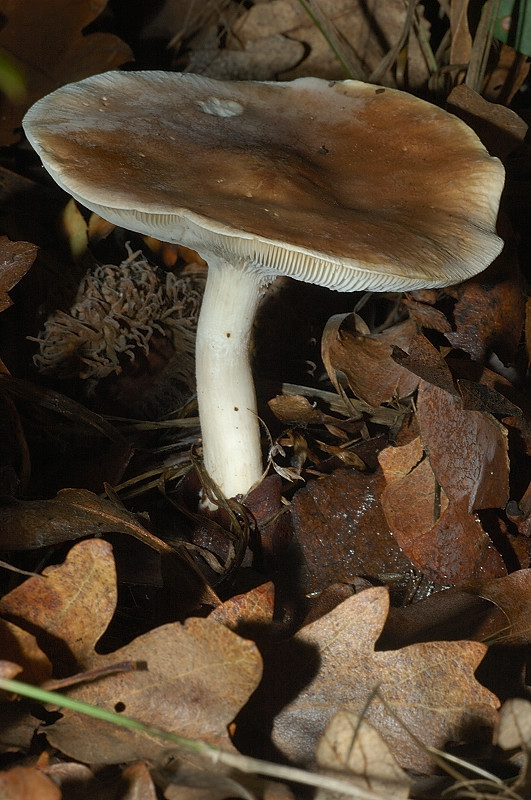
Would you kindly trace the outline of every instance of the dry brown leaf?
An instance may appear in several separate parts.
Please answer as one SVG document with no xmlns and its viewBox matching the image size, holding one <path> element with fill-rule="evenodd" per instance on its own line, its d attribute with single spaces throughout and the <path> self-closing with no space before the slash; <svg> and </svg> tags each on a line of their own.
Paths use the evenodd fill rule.
<svg viewBox="0 0 531 800">
<path fill-rule="evenodd" d="M 261 81 L 274 79 L 278 74 L 289 70 L 303 58 L 305 50 L 303 43 L 278 35 L 251 42 L 245 45 L 243 49 L 220 49 L 216 47 L 199 48 L 191 51 L 188 68 L 207 76 L 222 80 L 257 80 Z"/>
<path fill-rule="evenodd" d="M 506 243 L 506 248 L 486 273 L 447 290 L 458 299 L 453 312 L 456 330 L 445 335 L 454 347 L 464 350 L 476 361 L 484 363 L 491 353 L 495 353 L 503 363 L 513 363 L 524 327 L 526 298 L 523 280 L 520 275 L 514 247 Z"/>
<path fill-rule="evenodd" d="M 414 336 L 409 344 L 407 353 L 397 347 L 393 348 L 392 357 L 400 365 L 424 380 L 437 386 L 452 394 L 459 394 L 454 386 L 452 373 L 445 359 L 440 352 L 421 332 Z"/>
<path fill-rule="evenodd" d="M 508 457 L 507 430 L 492 418 L 479 412 L 463 410 L 461 400 L 438 388 L 423 381 L 418 389 L 417 414 L 423 446 L 439 483 L 452 503 L 465 499 L 468 511 L 488 508 L 504 508 L 508 499 Z"/>
<path fill-rule="evenodd" d="M 376 729 L 360 716 L 352 711 L 342 710 L 335 714 L 328 724 L 317 745 L 316 760 L 319 767 L 348 774 L 359 786 L 381 796 L 408 797 L 411 781 L 398 764 L 385 742 Z M 326 794 L 322 792 L 316 796 L 325 798 Z"/>
<path fill-rule="evenodd" d="M 0 506 L 0 542 L 2 549 L 15 551 L 35 549 L 78 539 L 86 536 L 112 532 L 129 534 L 155 549 L 159 549 L 159 541 L 147 531 L 135 515 L 113 502 L 84 489 L 62 489 L 54 499 L 21 501 L 14 499 L 10 499 Z"/>
<path fill-rule="evenodd" d="M 374 647 L 383 627 L 389 606 L 387 590 L 380 587 L 365 590 L 342 603 L 326 616 L 307 626 L 288 642 L 275 644 L 264 656 L 264 680 L 246 708 L 246 720 L 269 722 L 272 728 L 272 740 L 285 756 L 301 764 L 309 761 L 327 724 L 341 708 L 361 715 L 376 728 L 401 766 L 421 772 L 430 772 L 434 766 L 425 747 L 443 748 L 448 741 L 475 740 L 479 732 L 494 725 L 498 699 L 475 680 L 474 672 L 486 651 L 486 646 L 475 642 L 437 642 L 417 644 L 392 652 L 375 652 Z"/>
<path fill-rule="evenodd" d="M 34 636 L 16 625 L 0 618 L 0 629 L 1 657 L 6 663 L 9 661 L 19 665 L 19 679 L 37 685 L 49 679 L 52 673 L 52 666 L 49 660 L 39 647 Z"/>
<path fill-rule="evenodd" d="M 531 569 L 525 569 L 514 572 L 505 577 L 466 584 L 464 588 L 468 591 L 491 602 L 501 611 L 503 616 L 498 616 L 496 641 L 505 644 L 529 645 L 531 641 Z"/>
<path fill-rule="evenodd" d="M 19 125 L 24 112 L 32 103 L 65 83 L 79 80 L 93 74 L 115 68 L 132 58 L 132 52 L 124 42 L 114 35 L 105 33 L 93 33 L 86 36 L 81 32 L 107 7 L 107 0 L 0 0 L 0 13 L 5 23 L 0 33 L 0 45 L 20 69 L 25 78 L 27 90 L 24 103 L 16 106 L 9 103 L 5 96 L 0 97 L 0 145 L 8 145 L 17 139 L 14 129 Z"/>
<path fill-rule="evenodd" d="M 72 548 L 63 564 L 46 568 L 42 576 L 30 578 L 0 600 L 0 613 L 22 627 L 38 633 L 39 643 L 54 664 L 55 673 L 63 675 L 84 668 L 89 668 L 95 645 L 108 626 L 116 605 L 116 577 L 111 545 L 102 540 L 95 539 L 82 542 Z"/>
<path fill-rule="evenodd" d="M 12 242 L 5 236 L 0 236 L 0 313 L 13 304 L 8 293 L 15 286 L 31 267 L 36 257 L 38 249 L 36 245 L 26 242 Z"/>
<path fill-rule="evenodd" d="M 364 332 L 366 326 L 360 327 L 359 317 L 353 313 L 347 316 L 337 315 L 329 320 L 323 333 L 321 351 L 324 364 L 333 383 L 336 383 L 335 372 L 343 372 L 346 376 L 350 387 L 354 394 L 371 406 L 375 407 L 412 393 L 418 385 L 418 377 L 407 369 L 399 365 L 392 359 L 393 345 L 407 351 L 410 343 L 417 331 L 416 323 L 410 319 L 396 325 L 379 334 L 372 335 Z"/>
<path fill-rule="evenodd" d="M 102 707 L 121 711 L 149 725 L 156 726 L 193 738 L 199 738 L 230 748 L 227 727 L 256 687 L 261 677 L 261 660 L 255 644 L 237 636 L 222 624 L 212 620 L 191 618 L 183 626 L 179 623 L 165 625 L 139 637 L 118 651 L 105 655 L 96 654 L 94 647 L 109 623 L 114 610 L 116 593 L 111 547 L 102 540 L 88 540 L 73 547 L 65 564 L 48 568 L 42 578 L 31 578 L 0 601 L 0 610 L 36 632 L 43 651 L 52 656 L 56 670 L 75 672 L 80 667 L 86 671 L 102 670 L 117 664 L 147 662 L 147 668 L 114 673 L 69 692 L 71 696 Z M 47 733 L 51 742 L 70 757 L 86 762 L 115 763 L 158 755 L 165 745 L 150 737 L 119 730 L 114 726 L 64 711 L 63 716 Z"/>
<path fill-rule="evenodd" d="M 528 127 L 525 121 L 517 113 L 506 106 L 498 103 L 490 102 L 467 86 L 463 84 L 454 87 L 447 99 L 447 106 L 449 111 L 459 117 L 476 132 L 491 155 L 497 156 L 503 160 L 518 146 L 522 143 L 525 138 Z"/>
<path fill-rule="evenodd" d="M 508 499 L 508 477 L 507 434 L 505 428 L 491 418 L 474 411 L 463 411 L 460 399 L 445 391 L 423 381 L 418 394 L 417 413 L 422 436 L 401 447 L 386 448 L 378 455 L 388 484 L 381 494 L 381 503 L 389 526 L 396 540 L 413 563 L 438 584 L 455 584 L 472 578 L 501 576 L 506 573 L 504 562 L 473 511 L 477 509 L 503 507 Z"/>
<path fill-rule="evenodd" d="M 4 800 L 48 800 L 61 800 L 62 794 L 58 786 L 38 768 L 32 767 L 15 766 L 8 770 L 0 773 L 0 797 Z"/>
<path fill-rule="evenodd" d="M 244 594 L 236 595 L 215 608 L 209 615 L 209 619 L 217 621 L 235 631 L 242 626 L 268 625 L 272 622 L 274 609 L 275 590 L 273 582 L 268 582 L 257 587 Z"/>
<path fill-rule="evenodd" d="M 513 787 L 519 797 L 528 797 L 531 789 L 531 704 L 528 700 L 521 698 L 511 698 L 503 704 L 493 738 L 493 743 L 505 750 L 517 749 L 522 751 L 524 759 L 520 774 Z"/>
<path fill-rule="evenodd" d="M 450 65 L 460 67 L 464 72 L 470 59 L 472 45 L 472 37 L 470 33 L 468 22 L 468 14 L 469 0 L 452 0 L 449 6 L 449 16 L 451 36 L 450 55 L 449 57 Z"/>
<path fill-rule="evenodd" d="M 120 800 L 157 800 L 157 792 L 148 767 L 143 761 L 139 761 L 128 766 L 122 771 L 122 784 L 126 787 L 120 796 Z"/>
<path fill-rule="evenodd" d="M 391 534 L 378 498 L 384 486 L 380 473 L 368 474 L 348 469 L 338 469 L 329 476 L 317 481 L 311 481 L 294 495 L 291 508 L 295 539 L 300 556 L 300 562 L 292 570 L 298 569 L 299 579 L 306 592 L 321 591 L 331 584 L 339 582 L 349 583 L 357 575 L 369 576 L 376 580 L 385 580 L 387 576 L 401 576 L 405 582 L 413 566 Z"/>
<path fill-rule="evenodd" d="M 108 709 L 117 710 L 150 726 L 155 726 L 189 738 L 201 739 L 226 749 L 230 747 L 227 727 L 258 685 L 261 675 L 261 660 L 255 644 L 237 636 L 222 624 L 207 619 L 190 618 L 184 624 L 174 623 L 159 627 L 109 655 L 100 656 L 95 653 L 89 661 L 89 667 L 98 668 L 118 662 L 147 662 L 147 669 L 111 675 L 103 680 L 70 691 L 68 696 Z M 112 724 L 84 718 L 82 725 L 80 715 L 65 710 L 61 719 L 46 731 L 50 743 L 72 758 L 90 762 L 111 763 L 159 756 L 167 744 L 152 737 L 118 729 Z"/>
<path fill-rule="evenodd" d="M 261 660 L 254 644 L 238 637 L 223 625 L 211 620 L 191 619 L 184 625 L 172 624 L 151 631 L 120 650 L 104 656 L 98 655 L 94 648 L 114 613 L 116 590 L 111 546 L 100 540 L 90 540 L 74 545 L 65 564 L 46 569 L 43 577 L 30 579 L 2 599 L 1 611 L 35 631 L 45 651 L 54 657 L 54 667 L 61 672 L 104 670 L 118 663 L 147 662 L 147 669 L 115 673 L 70 692 L 74 696 L 107 708 L 122 710 L 149 725 L 155 725 L 195 738 L 201 738 L 229 747 L 227 726 L 258 683 L 261 675 Z M 81 726 L 79 716 L 65 711 L 63 718 L 48 732 L 56 747 L 81 761 L 115 763 L 159 753 L 162 745 L 158 740 L 117 731 L 115 727 L 84 718 Z"/>
</svg>

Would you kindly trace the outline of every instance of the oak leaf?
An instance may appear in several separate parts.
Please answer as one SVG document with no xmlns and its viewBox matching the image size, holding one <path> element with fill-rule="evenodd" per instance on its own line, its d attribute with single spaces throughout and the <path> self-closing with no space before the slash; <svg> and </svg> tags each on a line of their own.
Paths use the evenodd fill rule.
<svg viewBox="0 0 531 800">
<path fill-rule="evenodd" d="M 43 650 L 53 658 L 56 672 L 84 671 L 88 675 L 85 683 L 68 691 L 70 696 L 107 709 L 117 710 L 146 724 L 229 748 L 228 726 L 259 683 L 262 670 L 261 659 L 255 644 L 238 636 L 220 623 L 210 619 L 190 618 L 184 623 L 169 623 L 144 634 L 118 650 L 104 655 L 97 654 L 95 647 L 114 613 L 116 590 L 112 552 L 109 544 L 98 539 L 81 542 L 72 548 L 65 564 L 47 568 L 42 577 L 32 578 L 4 597 L 0 604 L 0 611 L 33 631 Z M 158 739 L 129 731 L 64 710 L 61 719 L 46 730 L 50 743 L 71 757 L 86 762 L 114 763 L 158 756 L 164 746 Z M 110 672 L 115 665 L 146 666 Z M 108 674 L 89 683 L 95 671 Z"/>
<path fill-rule="evenodd" d="M 262 720 L 270 724 L 272 741 L 284 756 L 305 764 L 315 752 L 318 740 L 334 715 L 341 709 L 359 714 L 380 733 L 396 760 L 403 767 L 429 774 L 433 766 L 427 747 L 443 748 L 447 742 L 464 741 L 493 725 L 498 705 L 497 698 L 475 680 L 474 673 L 487 648 L 478 642 L 431 642 L 411 645 L 397 651 L 379 652 L 374 649 L 388 613 L 389 603 L 387 591 L 380 586 L 362 592 L 346 600 L 327 615 L 305 627 L 286 643 L 277 643 L 264 653 L 264 680 L 246 710 L 245 724 L 260 712 Z"/>
</svg>

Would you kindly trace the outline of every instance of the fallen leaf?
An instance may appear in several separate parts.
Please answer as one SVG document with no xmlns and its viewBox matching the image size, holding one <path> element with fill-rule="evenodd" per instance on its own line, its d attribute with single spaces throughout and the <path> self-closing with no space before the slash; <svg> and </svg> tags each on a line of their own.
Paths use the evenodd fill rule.
<svg viewBox="0 0 531 800">
<path fill-rule="evenodd" d="M 343 710 L 337 712 L 327 725 L 317 745 L 316 756 L 317 765 L 322 768 L 343 772 L 351 776 L 357 785 L 378 795 L 408 798 L 411 781 L 398 764 L 385 742 L 376 729 L 360 716 L 352 711 Z"/>
<path fill-rule="evenodd" d="M 409 319 L 390 328 L 379 334 L 371 334 L 363 332 L 356 314 L 346 315 L 336 315 L 329 320 L 323 333 L 321 346 L 323 362 L 333 383 L 337 371 L 345 374 L 352 392 L 370 406 L 374 407 L 411 394 L 418 385 L 418 376 L 396 363 L 392 356 L 394 345 L 406 351 L 417 330 L 416 322 Z"/>
<path fill-rule="evenodd" d="M 387 484 L 381 493 L 381 504 L 390 529 L 397 542 L 412 562 L 438 585 L 454 584 L 470 578 L 502 575 L 506 572 L 503 560 L 476 517 L 468 508 L 466 498 L 456 498 L 452 504 L 435 474 L 431 462 L 424 454 L 421 439 L 417 438 L 400 447 L 388 447 L 378 455 Z"/>
<path fill-rule="evenodd" d="M 486 651 L 485 645 L 474 642 L 435 642 L 415 644 L 397 651 L 375 652 L 374 647 L 383 627 L 389 606 L 388 593 L 383 587 L 364 590 L 343 602 L 327 615 L 304 628 L 288 642 L 278 643 L 264 654 L 264 680 L 245 710 L 245 718 L 238 723 L 257 726 L 258 719 L 271 730 L 272 741 L 284 756 L 299 763 L 307 763 L 328 723 L 339 710 L 348 710 L 360 715 L 379 732 L 400 766 L 423 773 L 431 772 L 434 766 L 426 747 L 442 748 L 450 741 L 476 740 L 479 734 L 494 724 L 498 699 L 476 681 L 473 674 Z M 248 737 L 250 733 L 247 727 L 239 736 Z"/>
<path fill-rule="evenodd" d="M 491 353 L 495 353 L 503 363 L 513 363 L 524 326 L 526 298 L 523 279 L 520 274 L 516 256 L 510 244 L 506 244 L 506 249 L 488 271 L 449 290 L 457 299 L 453 314 L 456 330 L 445 335 L 454 347 L 464 350 L 476 361 L 485 362 Z"/>
<path fill-rule="evenodd" d="M 0 0 L 0 10 L 4 23 L 0 35 L 0 44 L 24 76 L 26 87 L 24 102 L 15 105 L 9 102 L 5 96 L 0 97 L 0 145 L 9 145 L 18 138 L 13 130 L 19 125 L 24 112 L 35 101 L 62 85 L 117 67 L 133 57 L 129 47 L 116 36 L 106 33 L 94 33 L 83 36 L 83 30 L 103 12 L 107 5 L 107 0 Z"/>
<path fill-rule="evenodd" d="M 227 728 L 259 683 L 261 675 L 261 660 L 255 644 L 237 636 L 222 624 L 206 619 L 190 618 L 184 624 L 174 623 L 158 627 L 109 655 L 100 656 L 95 653 L 86 665 L 95 668 L 118 661 L 147 662 L 147 669 L 112 675 L 101 681 L 68 691 L 69 696 L 107 709 L 119 711 L 149 726 L 155 726 L 189 738 L 201 739 L 217 746 L 231 748 Z M 47 729 L 47 736 L 51 744 L 70 757 L 87 762 L 112 763 L 158 757 L 168 744 L 149 736 L 119 729 L 114 725 L 96 720 L 88 720 L 71 711 L 65 710 L 61 719 Z"/>
<path fill-rule="evenodd" d="M 502 614 L 498 616 L 497 633 L 494 640 L 498 643 L 514 645 L 528 645 L 531 641 L 531 569 L 523 569 L 512 573 L 505 577 L 467 583 L 463 588 L 467 591 L 494 604 Z"/>
<path fill-rule="evenodd" d="M 115 503 L 84 489 L 62 489 L 53 500 L 23 500 L 9 499 L 0 505 L 0 527 L 2 531 L 0 538 L 2 549 L 11 551 L 30 550 L 99 534 L 112 532 L 129 534 L 155 549 L 163 549 L 163 543 L 147 531 L 136 515 Z"/>
<path fill-rule="evenodd" d="M 75 544 L 64 564 L 48 568 L 42 578 L 31 578 L 0 601 L 0 611 L 34 631 L 44 652 L 52 658 L 55 669 L 71 674 L 83 668 L 87 673 L 123 663 L 147 663 L 147 668 L 117 672 L 68 691 L 69 696 L 134 717 L 147 725 L 160 727 L 191 738 L 203 739 L 219 746 L 230 747 L 227 727 L 256 687 L 261 677 L 261 660 L 255 644 L 241 638 L 213 619 L 189 618 L 185 624 L 171 623 L 152 630 L 116 651 L 103 655 L 96 653 L 95 646 L 114 613 L 116 590 L 111 548 L 106 542 L 95 539 Z M 64 710 L 61 719 L 45 731 L 52 745 L 73 758 L 85 762 L 114 763 L 158 756 L 166 746 L 161 740 L 129 731 Z"/>
<path fill-rule="evenodd" d="M 58 786 L 38 768 L 32 767 L 15 766 L 0 774 L 0 797 L 4 800 L 36 800 L 61 800 L 62 794 Z"/>
<path fill-rule="evenodd" d="M 299 556 L 298 563 L 291 566 L 298 574 L 298 579 L 306 592 L 321 591 L 331 584 L 339 582 L 348 583 L 357 575 L 369 576 L 376 580 L 407 583 L 409 575 L 414 568 L 392 535 L 380 505 L 379 496 L 383 488 L 381 473 L 368 474 L 349 469 L 337 469 L 330 475 L 316 481 L 311 481 L 294 495 L 291 507 L 295 541 Z M 283 557 L 289 560 L 289 553 Z"/>
<path fill-rule="evenodd" d="M 531 787 L 531 704 L 528 700 L 521 698 L 511 698 L 502 705 L 492 743 L 505 750 L 520 750 L 523 754 L 523 762 L 519 776 L 513 787 L 520 797 L 528 797 Z"/>
<path fill-rule="evenodd" d="M 0 599 L 0 614 L 35 633 L 43 649 L 52 659 L 56 675 L 64 675 L 89 666 L 90 657 L 97 642 L 106 629 L 116 605 L 116 577 L 111 545 L 102 540 L 92 539 L 78 544 L 70 550 L 64 563 L 44 570 L 42 576 L 30 578 Z"/>
<path fill-rule="evenodd" d="M 504 159 L 524 141 L 528 126 L 522 118 L 514 111 L 503 104 L 496 102 L 490 102 L 463 83 L 454 87 L 447 98 L 447 107 L 449 111 L 459 117 L 476 132 L 491 155 Z M 464 64 L 469 58 L 460 61 Z"/>
<path fill-rule="evenodd" d="M 12 242 L 5 236 L 0 236 L 0 313 L 13 304 L 8 293 L 15 286 L 31 267 L 36 257 L 38 249 L 36 245 L 26 242 Z"/>
<path fill-rule="evenodd" d="M 215 608 L 209 615 L 209 619 L 222 623 L 232 630 L 237 631 L 242 627 L 266 625 L 270 624 L 273 618 L 275 591 L 273 582 L 267 582 L 245 593 L 234 596 Z"/>
<path fill-rule="evenodd" d="M 503 508 L 508 501 L 508 449 L 506 428 L 491 418 L 479 412 L 463 410 L 461 400 L 434 386 L 422 381 L 419 390 L 417 404 L 417 414 L 422 442 L 438 481 L 452 503 L 465 498 L 468 511 L 486 508 Z"/>
<path fill-rule="evenodd" d="M 0 619 L 0 630 L 1 656 L 4 663 L 13 662 L 18 665 L 19 680 L 28 682 L 37 685 L 49 679 L 52 673 L 52 666 L 49 660 L 39 647 L 34 636 L 27 631 L 8 621 Z M 4 675 L 4 677 L 15 677 L 13 676 Z"/>
</svg>

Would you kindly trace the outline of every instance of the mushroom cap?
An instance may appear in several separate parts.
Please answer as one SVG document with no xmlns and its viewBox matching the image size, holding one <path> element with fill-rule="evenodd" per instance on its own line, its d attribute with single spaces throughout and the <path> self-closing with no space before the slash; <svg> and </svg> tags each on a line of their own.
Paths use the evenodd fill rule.
<svg viewBox="0 0 531 800">
<path fill-rule="evenodd" d="M 308 77 L 289 82 L 225 82 L 191 74 L 152 72 L 108 72 L 62 87 L 34 104 L 22 122 L 28 138 L 56 182 L 88 208 L 124 228 L 193 247 L 208 259 L 208 254 L 259 265 L 265 283 L 279 273 L 340 290 L 403 290 L 450 285 L 475 275 L 491 263 L 503 247 L 494 230 L 505 173 L 500 162 L 490 156 L 474 132 L 452 114 L 406 93 L 355 81 L 332 82 Z"/>
</svg>

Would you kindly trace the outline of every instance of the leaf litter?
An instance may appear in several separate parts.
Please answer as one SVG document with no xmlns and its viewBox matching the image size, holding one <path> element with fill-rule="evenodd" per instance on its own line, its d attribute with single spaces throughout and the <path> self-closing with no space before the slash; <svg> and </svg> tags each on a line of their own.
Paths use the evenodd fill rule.
<svg viewBox="0 0 531 800">
<path fill-rule="evenodd" d="M 2 198 L 9 211 L 0 230 L 1 356 L 0 521 L 1 532 L 0 679 L 14 678 L 208 744 L 240 758 L 268 757 L 276 767 L 277 781 L 244 777 L 242 769 L 214 766 L 155 737 L 84 717 L 75 711 L 3 692 L 0 701 L 1 796 L 133 798 L 299 797 L 295 773 L 283 774 L 286 760 L 317 780 L 338 776 L 363 798 L 424 796 L 419 774 L 429 775 L 437 797 L 454 781 L 454 792 L 529 793 L 528 613 L 531 594 L 529 368 L 531 317 L 525 279 L 529 250 L 525 92 L 528 66 L 525 57 L 504 43 L 489 50 L 488 32 L 473 22 L 467 1 L 442 9 L 437 25 L 427 6 L 277 0 L 242 4 L 165 0 L 152 12 L 134 8 L 126 20 L 118 2 L 2 2 L 1 46 L 26 93 L 2 96 Z M 280 281 L 270 292 L 255 333 L 256 372 L 273 473 L 240 505 L 228 502 L 213 520 L 196 512 L 201 476 L 193 377 L 186 377 L 178 394 L 165 392 L 165 368 L 182 343 L 171 312 L 182 289 L 195 304 L 205 268 L 194 253 L 115 229 L 72 208 L 57 216 L 64 198 L 33 169 L 17 128 L 26 107 L 58 85 L 126 63 L 134 56 L 137 68 L 169 68 L 238 79 L 288 79 L 302 75 L 369 80 L 448 100 L 449 107 L 471 125 L 507 166 L 508 178 L 500 224 L 507 248 L 486 273 L 453 288 L 379 297 L 330 295 Z M 127 266 L 136 251 L 149 277 L 150 306 L 135 316 L 135 269 Z M 101 326 L 82 304 L 95 284 L 105 303 Z M 86 338 L 62 339 L 64 322 L 74 319 Z M 40 376 L 33 363 L 36 339 L 50 369 Z M 118 347 L 99 331 L 113 325 Z M 153 404 L 146 386 L 162 399 Z M 448 30 L 439 42 L 441 18 Z M 280 346 L 270 340 L 287 331 Z"/>
</svg>

